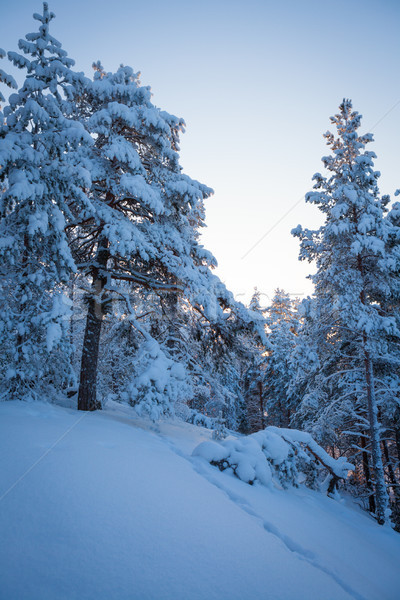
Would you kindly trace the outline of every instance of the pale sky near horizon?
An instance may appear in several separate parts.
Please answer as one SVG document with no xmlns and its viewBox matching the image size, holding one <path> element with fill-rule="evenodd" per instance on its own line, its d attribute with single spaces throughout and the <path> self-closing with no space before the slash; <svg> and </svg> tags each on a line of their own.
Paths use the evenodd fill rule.
<svg viewBox="0 0 400 600">
<path fill-rule="evenodd" d="M 188 175 L 212 187 L 216 194 L 207 201 L 207 228 L 203 235 L 204 245 L 213 252 L 219 263 L 218 274 L 239 299 L 248 300 L 255 285 L 263 294 L 263 303 L 268 304 L 276 287 L 280 287 L 293 294 L 306 295 L 313 289 L 305 276 L 313 267 L 298 261 L 298 242 L 289 231 L 299 223 L 307 227 L 319 226 L 319 211 L 304 202 L 304 194 L 312 188 L 311 175 L 323 169 L 321 157 L 329 152 L 321 135 L 330 127 L 329 117 L 335 113 L 343 97 L 351 98 L 355 109 L 364 116 L 362 131 L 374 131 L 375 142 L 368 147 L 377 153 L 375 167 L 382 172 L 380 191 L 392 195 L 400 185 L 400 151 L 398 137 L 400 129 L 400 102 L 399 51 L 400 1 L 338 0 L 334 3 L 310 0 L 273 2 L 266 0 L 205 0 L 198 2 L 148 0 L 140 3 L 129 0 L 84 0 L 49 0 L 49 8 L 57 14 L 50 30 L 76 62 L 76 67 L 91 76 L 91 63 L 99 58 L 107 70 L 115 70 L 121 62 L 142 72 L 141 82 L 152 87 L 154 104 L 185 119 L 188 128 L 181 141 L 181 164 Z M 2 1 L 0 46 L 15 51 L 19 38 L 38 28 L 31 14 L 42 10 L 39 0 Z"/>
</svg>

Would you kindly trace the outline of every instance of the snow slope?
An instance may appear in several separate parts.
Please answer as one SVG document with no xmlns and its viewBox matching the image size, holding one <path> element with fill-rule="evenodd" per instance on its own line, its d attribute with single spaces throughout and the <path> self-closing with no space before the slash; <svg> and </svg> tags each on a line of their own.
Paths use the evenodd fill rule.
<svg viewBox="0 0 400 600">
<path fill-rule="evenodd" d="M 366 515 L 355 509 L 308 490 L 270 490 L 260 485 L 250 486 L 190 455 L 194 447 L 211 436 L 209 431 L 179 422 L 165 422 L 157 426 L 137 417 L 131 408 L 110 403 L 103 412 L 81 413 L 49 404 L 8 402 L 0 405 L 0 600 L 7 600 L 308 600 L 397 600 L 400 596 L 400 535 L 378 526 Z"/>
</svg>

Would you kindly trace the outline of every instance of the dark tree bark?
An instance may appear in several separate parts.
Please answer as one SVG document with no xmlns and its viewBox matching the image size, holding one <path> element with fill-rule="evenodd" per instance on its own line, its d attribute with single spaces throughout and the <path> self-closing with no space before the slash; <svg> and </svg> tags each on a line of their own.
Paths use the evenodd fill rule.
<svg viewBox="0 0 400 600">
<path fill-rule="evenodd" d="M 373 484 L 371 479 L 371 475 L 369 465 L 369 461 L 368 454 L 366 450 L 366 440 L 364 435 L 361 435 L 360 440 L 360 445 L 363 450 L 362 455 L 362 464 L 364 476 L 366 483 L 367 488 L 369 492 L 369 511 L 374 515 L 376 510 L 375 497 L 373 491 Z"/>
<path fill-rule="evenodd" d="M 378 524 L 384 525 L 385 521 L 385 514 L 388 503 L 388 499 L 380 447 L 380 436 L 378 419 L 377 414 L 377 405 L 375 395 L 375 389 L 372 363 L 367 346 L 367 337 L 364 333 L 364 356 L 366 379 L 367 397 L 368 413 L 370 428 L 371 448 L 372 464 L 374 473 L 374 477 L 376 505 L 376 516 Z"/>
<path fill-rule="evenodd" d="M 400 466 L 400 411 L 398 408 L 397 410 L 394 419 L 394 426 L 395 438 L 396 448 L 398 463 L 398 469 Z"/>
<path fill-rule="evenodd" d="M 89 299 L 81 362 L 80 379 L 78 398 L 78 410 L 91 411 L 101 409 L 101 403 L 97 400 L 96 389 L 98 360 L 101 331 L 104 314 L 104 307 L 105 301 L 103 292 L 107 279 L 104 273 L 109 256 L 109 252 L 108 248 L 109 244 L 107 239 L 103 237 L 99 241 L 97 255 L 92 272 L 93 281 L 92 284 L 92 293 Z"/>
<path fill-rule="evenodd" d="M 382 442 L 383 454 L 385 461 L 385 465 L 387 469 L 389 482 L 390 482 L 392 490 L 392 494 L 390 500 L 390 505 L 392 513 L 392 520 L 394 524 L 397 531 L 399 531 L 400 525 L 400 491 L 399 482 L 396 477 L 395 469 L 393 467 L 392 458 L 390 454 L 387 442 L 384 439 Z"/>
<path fill-rule="evenodd" d="M 261 429 L 264 430 L 266 426 L 264 414 L 263 390 L 263 385 L 261 380 L 259 380 L 258 385 L 259 400 L 260 408 Z"/>
<path fill-rule="evenodd" d="M 396 486 L 396 479 L 391 458 L 386 440 L 382 440 L 383 455 L 385 459 L 385 463 L 387 468 L 388 474 L 388 478 L 392 486 Z"/>
<path fill-rule="evenodd" d="M 369 349 L 369 340 L 368 336 L 364 331 L 362 339 L 362 343 L 364 358 L 365 375 L 367 398 L 367 408 L 370 434 L 372 467 L 374 476 L 374 482 L 377 523 L 383 525 L 385 522 L 385 515 L 388 504 L 388 497 L 386 488 L 382 457 L 380 446 L 380 431 L 378 419 L 378 408 L 375 393 L 375 385 L 372 361 Z M 357 255 L 357 259 L 358 269 L 364 282 L 366 281 L 363 261 L 361 255 Z M 364 287 L 360 293 L 360 298 L 361 302 L 364 306 L 368 306 L 365 289 Z"/>
<path fill-rule="evenodd" d="M 179 350 L 178 345 L 178 330 L 179 326 L 178 321 L 178 294 L 175 292 L 170 292 L 165 295 L 165 301 L 164 299 L 166 310 L 164 312 L 167 316 L 168 323 L 167 332 L 166 346 L 169 350 L 172 355 L 176 354 Z"/>
</svg>

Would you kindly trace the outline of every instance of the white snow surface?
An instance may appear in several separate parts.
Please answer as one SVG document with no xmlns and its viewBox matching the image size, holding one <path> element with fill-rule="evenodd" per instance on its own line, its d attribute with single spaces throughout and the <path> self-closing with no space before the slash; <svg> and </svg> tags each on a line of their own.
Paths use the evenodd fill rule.
<svg viewBox="0 0 400 600">
<path fill-rule="evenodd" d="M 2 402 L 0 408 L 0 600 L 349 600 L 398 600 L 400 587 L 400 537 L 387 526 L 381 527 L 349 501 L 337 501 L 307 489 L 285 491 L 276 487 L 250 486 L 225 472 L 221 473 L 201 458 L 191 456 L 194 447 L 211 437 L 211 431 L 176 421 L 165 421 L 157 425 L 137 416 L 132 408 L 110 402 L 102 412 L 85 413 L 44 403 Z"/>
</svg>

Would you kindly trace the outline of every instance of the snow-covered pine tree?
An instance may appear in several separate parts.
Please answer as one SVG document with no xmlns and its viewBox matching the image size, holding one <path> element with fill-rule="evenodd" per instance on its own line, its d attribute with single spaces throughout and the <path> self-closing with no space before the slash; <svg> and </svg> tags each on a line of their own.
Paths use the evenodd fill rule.
<svg viewBox="0 0 400 600">
<path fill-rule="evenodd" d="M 290 397 L 294 399 L 295 409 L 291 421 L 297 427 L 312 432 L 315 438 L 326 447 L 336 441 L 335 426 L 339 427 L 335 420 L 329 407 L 329 416 L 325 419 L 324 409 L 329 400 L 329 393 L 325 395 L 325 390 L 321 382 L 325 382 L 330 362 L 325 360 L 322 365 L 319 357 L 325 357 L 324 351 L 326 340 L 325 332 L 320 330 L 317 305 L 313 298 L 306 298 L 299 305 L 299 327 L 295 346 L 290 356 L 291 374 L 288 391 Z"/>
<path fill-rule="evenodd" d="M 0 323 L 0 335 L 3 340 L 3 351 L 0 358 L 0 380 L 3 380 L 5 374 L 8 368 L 9 358 L 7 351 L 7 345 L 5 345 L 5 337 L 6 332 L 5 329 L 4 316 Z M 0 308 L 0 313 L 6 310 L 6 303 L 8 282 L 2 277 L 0 280 L 0 297 L 1 301 Z M 17 89 L 18 87 L 14 79 L 7 73 L 0 68 L 0 82 L 12 89 Z M 0 126 L 4 123 L 4 119 L 2 111 L 2 105 L 0 104 Z M 6 51 L 0 48 L 0 59 L 6 57 Z M 6 99 L 0 90 L 0 103 L 3 103 Z"/>
<path fill-rule="evenodd" d="M 83 348 L 78 407 L 83 410 L 92 410 L 100 406 L 96 398 L 97 364 L 103 316 L 111 294 L 127 298 L 126 285 L 159 294 L 170 315 L 179 305 L 179 296 L 198 310 L 204 319 L 213 323 L 226 323 L 234 307 L 235 319 L 249 325 L 253 320 L 243 306 L 239 305 L 210 269 L 216 261 L 199 243 L 199 229 L 203 226 L 204 213 L 203 200 L 211 194 L 210 189 L 184 175 L 179 164 L 178 143 L 185 122 L 153 106 L 150 88 L 141 86 L 137 74 L 129 67 L 121 66 L 116 73 L 107 73 L 97 62 L 93 82 L 78 99 L 82 121 L 96 139 L 91 157 L 93 186 L 91 196 L 96 209 L 96 218 L 77 221 L 75 229 L 71 229 L 71 242 L 74 253 L 84 273 L 91 278 L 92 284 L 88 296 L 88 315 Z M 167 347 L 171 354 L 171 341 L 175 334 L 173 325 L 169 333 Z"/>
<path fill-rule="evenodd" d="M 246 412 L 246 426 L 243 428 L 245 433 L 254 432 L 266 428 L 265 405 L 264 374 L 265 366 L 265 358 L 263 354 L 266 348 L 263 342 L 252 334 L 252 332 L 248 332 L 243 336 L 243 344 L 247 351 L 247 356 L 241 361 L 243 364 L 241 381 Z M 265 319 L 264 312 L 261 306 L 260 301 L 261 294 L 257 288 L 255 288 L 249 304 L 249 308 L 263 323 L 265 329 Z"/>
<path fill-rule="evenodd" d="M 268 424 L 280 427 L 288 427 L 290 422 L 295 403 L 290 393 L 290 383 L 293 377 L 293 369 L 292 354 L 296 345 L 297 333 L 299 325 L 297 311 L 297 301 L 293 301 L 284 290 L 277 289 L 267 313 L 266 323 L 267 327 L 268 343 L 263 380 L 265 408 L 268 414 Z"/>
<path fill-rule="evenodd" d="M 397 530 L 400 531 L 400 369 L 399 336 L 388 334 L 386 338 L 388 350 L 381 358 L 375 368 L 377 379 L 379 384 L 381 401 L 380 410 L 380 416 L 384 429 L 382 433 L 382 444 L 384 464 L 387 480 L 391 488 L 390 499 L 392 511 L 392 519 Z M 389 236 L 386 245 L 389 253 L 397 263 L 394 279 L 391 286 L 390 294 L 377 298 L 382 314 L 390 314 L 395 317 L 398 329 L 400 329 L 400 202 L 395 202 L 385 218 L 392 227 L 392 232 Z M 397 190 L 396 195 L 400 194 Z"/>
<path fill-rule="evenodd" d="M 160 110 L 152 104 L 150 88 L 140 86 L 138 75 L 131 68 L 121 66 L 116 73 L 107 73 L 96 63 L 94 80 L 79 99 L 82 121 L 95 138 L 92 160 L 92 197 L 97 209 L 96 219 L 82 221 L 72 233 L 72 246 L 85 273 L 92 278 L 92 286 L 88 296 L 88 314 L 83 349 L 78 405 L 80 410 L 92 410 L 100 407 L 96 397 L 97 364 L 103 316 L 111 288 L 117 295 L 122 289 L 121 282 L 159 292 L 182 292 L 185 285 L 193 283 L 202 267 L 208 268 L 213 259 L 197 242 L 197 227 L 201 224 L 203 213 L 202 202 L 212 191 L 182 174 L 178 161 L 178 139 L 184 125 L 183 121 Z"/>
<path fill-rule="evenodd" d="M 231 429 L 237 429 L 242 418 L 243 402 L 241 391 L 241 364 L 248 356 L 247 348 L 243 344 L 241 337 L 243 333 L 243 324 L 232 313 L 224 322 L 214 323 L 198 321 L 198 330 L 200 337 L 197 346 L 193 355 L 197 361 L 194 372 L 194 385 L 192 406 L 212 418 L 217 418 L 220 412 L 227 426 Z"/>
<path fill-rule="evenodd" d="M 262 315 L 261 319 L 263 320 L 264 318 L 263 314 L 263 310 L 261 306 L 261 293 L 256 286 L 255 288 L 254 286 L 254 290 L 251 298 L 249 304 L 249 309 L 259 315 Z"/>
<path fill-rule="evenodd" d="M 329 452 L 333 457 L 346 455 L 355 466 L 355 470 L 349 482 L 349 488 L 361 500 L 365 499 L 371 513 L 375 515 L 376 507 L 372 478 L 369 444 L 367 408 L 364 394 L 359 392 L 360 385 L 359 378 L 364 369 L 354 357 L 354 349 L 350 347 L 348 336 L 340 336 L 340 330 L 335 337 L 335 345 L 332 336 L 326 337 L 326 331 L 320 324 L 327 318 L 323 307 L 312 298 L 307 298 L 298 306 L 301 317 L 300 326 L 294 350 L 291 357 L 292 377 L 289 388 L 289 393 L 296 407 L 291 419 L 292 425 L 310 432 Z"/>
<path fill-rule="evenodd" d="M 212 322 L 206 319 L 201 310 L 198 318 L 194 320 L 192 332 L 189 336 L 196 341 L 191 343 L 191 355 L 196 358 L 196 365 L 194 381 L 194 395 L 192 406 L 211 417 L 216 418 L 221 410 L 227 428 L 247 432 L 249 428 L 247 401 L 246 374 L 249 370 L 249 366 L 255 364 L 260 359 L 266 339 L 264 330 L 265 322 L 261 308 L 257 310 L 255 302 L 251 302 L 252 310 L 233 300 L 233 298 L 220 283 L 220 290 L 218 296 L 224 307 L 224 311 L 220 319 Z M 261 427 L 258 417 L 257 428 Z M 259 375 L 259 370 L 253 373 Z M 257 404 L 257 417 L 259 413 Z"/>
<path fill-rule="evenodd" d="M 378 413 L 380 401 L 376 388 L 374 366 L 388 350 L 386 339 L 388 334 L 398 335 L 395 319 L 381 311 L 376 298 L 388 296 L 393 284 L 395 263 L 385 243 L 394 229 L 384 218 L 384 203 L 380 197 L 377 182 L 380 173 L 373 170 L 374 153 L 365 151 L 365 144 L 372 140 L 372 134 L 358 136 L 361 116 L 353 110 L 350 100 L 344 100 L 339 108 L 339 113 L 330 119 L 336 127 L 337 135 L 327 132 L 325 137 L 332 154 L 322 159 L 331 176 L 325 177 L 318 173 L 314 177 L 314 191 L 307 194 L 306 201 L 317 205 L 325 216 L 325 222 L 319 230 L 311 231 L 298 226 L 292 233 L 301 240 L 300 260 L 316 261 L 317 270 L 312 279 L 315 285 L 315 300 L 319 331 L 323 339 L 323 352 L 318 356 L 323 369 L 329 364 L 329 375 L 332 394 L 328 399 L 328 407 L 346 406 L 350 401 L 365 429 L 361 439 L 367 439 L 371 455 L 377 520 L 382 525 L 385 521 L 388 501 L 380 446 L 381 434 Z"/>
<path fill-rule="evenodd" d="M 70 375 L 68 343 L 64 335 L 64 325 L 70 309 L 63 293 L 63 286 L 68 280 L 74 266 L 64 229 L 70 215 L 68 204 L 72 199 L 82 212 L 89 206 L 82 188 L 90 186 L 88 171 L 80 165 L 80 147 L 91 143 L 91 139 L 80 123 L 70 117 L 74 111 L 72 96 L 83 84 L 83 76 L 72 71 L 73 62 L 49 32 L 49 25 L 54 16 L 43 3 L 43 15 L 35 14 L 33 18 L 39 22 L 39 31 L 27 35 L 18 45 L 24 54 L 8 52 L 8 58 L 27 75 L 19 91 L 10 96 L 8 105 L 4 109 L 4 119 L 0 131 L 0 179 L 2 187 L 0 205 L 1 345 L 7 356 L 8 369 L 2 375 L 2 393 L 8 397 L 23 398 L 35 398 L 39 389 L 47 384 L 54 387 L 58 377 L 60 385 L 67 386 Z M 59 363 L 54 369 L 55 353 L 62 345 L 64 350 L 56 356 Z"/>
</svg>

